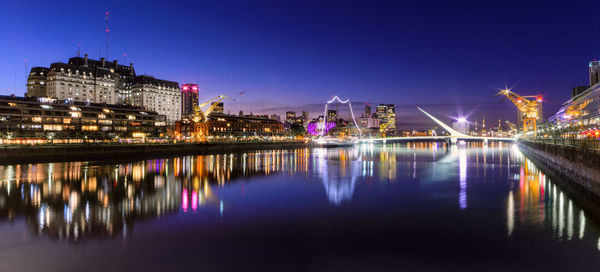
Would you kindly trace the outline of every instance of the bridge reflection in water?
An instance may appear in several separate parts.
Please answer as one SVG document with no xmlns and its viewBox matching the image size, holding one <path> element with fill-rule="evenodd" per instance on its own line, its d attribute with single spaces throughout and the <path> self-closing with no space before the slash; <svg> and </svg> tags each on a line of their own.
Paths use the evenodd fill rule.
<svg viewBox="0 0 600 272">
<path fill-rule="evenodd" d="M 321 181 L 324 193 L 319 198 L 326 199 L 331 207 L 352 205 L 355 191 L 362 190 L 367 192 L 379 184 L 414 182 L 416 193 L 424 200 L 440 198 L 434 189 L 443 183 L 455 184 L 445 194 L 452 195 L 456 209 L 467 211 L 472 207 L 482 206 L 480 198 L 470 198 L 471 186 L 481 186 L 481 180 L 506 180 L 505 209 L 506 234 L 510 237 L 519 227 L 550 228 L 557 240 L 583 239 L 587 235 L 597 236 L 596 226 L 571 198 L 541 172 L 511 144 L 502 143 L 457 145 L 449 146 L 443 143 L 399 143 L 384 145 L 362 144 L 354 147 L 327 149 L 323 148 L 264 151 L 236 154 L 220 154 L 140 161 L 107 165 L 90 162 L 76 162 L 10 165 L 0 166 L 0 220 L 13 221 L 23 217 L 32 232 L 63 240 L 73 241 L 93 237 L 129 236 L 137 222 L 178 214 L 194 213 L 201 210 L 211 210 L 226 218 L 232 196 L 218 193 L 219 188 L 239 182 L 250 183 L 263 177 L 272 176 L 279 182 L 286 182 L 286 177 L 314 178 Z M 247 193 L 242 185 L 241 194 Z"/>
</svg>

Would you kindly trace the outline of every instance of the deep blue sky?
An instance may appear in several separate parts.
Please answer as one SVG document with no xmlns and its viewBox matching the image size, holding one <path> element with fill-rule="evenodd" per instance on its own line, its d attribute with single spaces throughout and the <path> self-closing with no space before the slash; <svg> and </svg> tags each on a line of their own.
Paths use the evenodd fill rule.
<svg viewBox="0 0 600 272">
<path fill-rule="evenodd" d="M 516 118 L 515 110 L 508 103 L 492 95 L 506 83 L 520 93 L 542 93 L 545 97 L 547 114 L 553 113 L 570 95 L 570 87 L 587 83 L 587 63 L 600 55 L 599 1 L 413 1 L 113 1 L 8 1 L 1 3 L 0 20 L 3 30 L 0 46 L 0 94 L 14 93 L 16 75 L 16 95 L 23 95 L 25 88 L 25 58 L 31 66 L 48 66 L 51 62 L 64 61 L 75 55 L 78 43 L 92 58 L 98 58 L 100 49 L 105 56 L 104 11 L 110 11 L 110 58 L 124 62 L 123 53 L 127 53 L 127 62 L 133 62 L 137 72 L 183 83 L 198 82 L 206 99 L 222 93 L 234 95 L 244 90 L 245 95 L 228 104 L 230 110 L 279 112 L 286 108 L 300 109 L 337 95 L 357 101 L 396 103 L 401 114 L 415 114 L 413 105 L 423 105 L 441 114 L 456 114 L 457 107 L 466 112 L 475 111 L 474 118 L 486 115 L 491 119 L 501 116 Z"/>
</svg>

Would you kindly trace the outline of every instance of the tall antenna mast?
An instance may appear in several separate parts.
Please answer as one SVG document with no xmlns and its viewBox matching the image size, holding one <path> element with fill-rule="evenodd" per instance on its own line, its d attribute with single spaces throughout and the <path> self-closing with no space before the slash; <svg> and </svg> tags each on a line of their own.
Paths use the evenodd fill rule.
<svg viewBox="0 0 600 272">
<path fill-rule="evenodd" d="M 105 28 L 106 36 L 106 58 L 108 62 L 109 48 L 109 13 L 110 12 L 106 11 L 105 16 L 105 20 L 106 30 Z"/>
<path fill-rule="evenodd" d="M 78 58 L 80 56 L 80 52 L 81 44 L 78 44 L 78 48 L 76 53 L 78 54 L 76 54 Z"/>
</svg>

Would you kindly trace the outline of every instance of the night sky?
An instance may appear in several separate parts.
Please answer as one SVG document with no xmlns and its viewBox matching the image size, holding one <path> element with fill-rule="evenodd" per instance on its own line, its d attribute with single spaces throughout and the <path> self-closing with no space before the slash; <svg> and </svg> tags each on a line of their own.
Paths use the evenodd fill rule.
<svg viewBox="0 0 600 272">
<path fill-rule="evenodd" d="M 261 113 L 280 113 L 287 109 L 316 111 L 323 107 L 318 104 L 334 95 L 353 100 L 356 112 L 362 112 L 362 102 L 393 103 L 398 106 L 399 120 L 418 114 L 413 106 L 420 105 L 438 115 L 454 115 L 472 112 L 471 120 L 485 116 L 491 120 L 500 117 L 516 119 L 516 110 L 509 103 L 493 95 L 506 84 L 520 94 L 544 94 L 546 116 L 554 113 L 570 96 L 571 86 L 588 84 L 587 67 L 589 61 L 600 56 L 600 1 L 416 1 L 412 2 L 392 1 L 75 1 L 9 1 L 1 2 L 0 23 L 3 27 L 0 49 L 0 94 L 15 93 L 23 96 L 25 89 L 25 59 L 29 66 L 49 66 L 50 62 L 66 61 L 75 54 L 80 43 L 81 51 L 96 59 L 105 53 L 104 12 L 110 11 L 110 37 L 109 58 L 125 63 L 133 62 L 136 72 L 182 83 L 192 82 L 200 84 L 202 99 L 209 99 L 222 93 L 237 97 L 236 102 L 227 102 L 225 110 Z"/>
</svg>

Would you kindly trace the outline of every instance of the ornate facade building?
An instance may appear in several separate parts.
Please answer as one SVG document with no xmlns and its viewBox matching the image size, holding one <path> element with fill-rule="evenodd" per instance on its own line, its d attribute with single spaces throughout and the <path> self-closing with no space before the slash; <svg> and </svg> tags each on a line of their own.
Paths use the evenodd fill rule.
<svg viewBox="0 0 600 272">
<path fill-rule="evenodd" d="M 181 93 L 177 82 L 158 79 L 145 75 L 134 77 L 125 88 L 128 95 L 128 97 L 123 100 L 124 103 L 139 106 L 149 110 L 155 111 L 161 115 L 165 115 L 169 123 L 173 123 L 181 119 Z"/>
<path fill-rule="evenodd" d="M 138 106 L 150 111 L 155 111 L 167 117 L 167 121 L 171 123 L 181 119 L 181 96 L 178 83 L 159 79 L 145 75 L 137 76 L 132 63 L 128 66 L 118 64 L 117 60 L 110 62 L 103 58 L 96 60 L 90 59 L 85 53 L 84 57 L 74 57 L 69 59 L 68 63 L 52 63 L 49 68 L 43 67 L 33 67 L 28 77 L 26 97 L 46 97 L 61 100 L 79 101 L 88 103 L 127 104 Z"/>
</svg>

